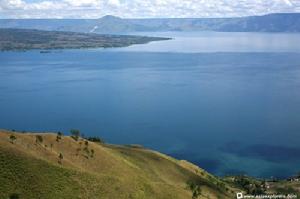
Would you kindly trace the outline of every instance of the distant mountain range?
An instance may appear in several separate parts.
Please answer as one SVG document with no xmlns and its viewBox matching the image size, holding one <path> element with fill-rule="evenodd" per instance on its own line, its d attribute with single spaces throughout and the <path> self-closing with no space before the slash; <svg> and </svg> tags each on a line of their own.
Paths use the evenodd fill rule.
<svg viewBox="0 0 300 199">
<path fill-rule="evenodd" d="M 162 18 L 140 19 L 126 19 L 108 15 L 98 19 L 0 19 L 0 28 L 19 28 L 61 31 L 86 32 L 101 33 L 117 33 L 136 32 L 159 31 L 207 31 L 230 32 L 300 32 L 300 13 L 281 13 L 279 14 L 270 14 L 262 16 L 255 16 L 236 18 Z"/>
</svg>

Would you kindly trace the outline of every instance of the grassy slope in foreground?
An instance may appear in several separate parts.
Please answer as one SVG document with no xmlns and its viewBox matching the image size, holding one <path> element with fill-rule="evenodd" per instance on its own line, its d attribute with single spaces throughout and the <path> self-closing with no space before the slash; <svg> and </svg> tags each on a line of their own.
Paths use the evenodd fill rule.
<svg viewBox="0 0 300 199">
<path fill-rule="evenodd" d="M 152 37 L 139 36 L 121 35 L 106 35 L 71 32 L 47 31 L 38 30 L 22 29 L 0 29 L 0 51 L 16 50 L 45 49 L 64 49 L 87 48 L 97 48 L 120 47 L 124 47 L 135 44 L 142 44 L 154 41 L 164 40 L 168 40 L 170 38 Z"/>
<path fill-rule="evenodd" d="M 187 199 L 192 198 L 192 194 L 191 190 L 187 188 L 187 181 L 193 182 L 201 187 L 201 196 L 198 198 L 218 198 L 222 199 L 233 198 L 234 188 L 228 184 L 213 176 L 194 165 L 185 161 L 180 161 L 157 152 L 139 147 L 120 146 L 88 142 L 81 138 L 77 141 L 68 136 L 64 136 L 56 142 L 57 135 L 49 133 L 38 134 L 28 133 L 17 133 L 1 130 L 0 135 L 0 198 L 7 198 L 12 194 L 17 194 L 23 199 L 41 198 L 45 199 L 70 198 L 91 198 L 120 199 L 124 198 L 133 199 Z M 60 165 L 59 158 L 60 152 L 63 157 Z M 11 135 L 15 136 L 17 140 L 10 140 Z M 40 141 L 36 138 L 40 135 Z"/>
</svg>

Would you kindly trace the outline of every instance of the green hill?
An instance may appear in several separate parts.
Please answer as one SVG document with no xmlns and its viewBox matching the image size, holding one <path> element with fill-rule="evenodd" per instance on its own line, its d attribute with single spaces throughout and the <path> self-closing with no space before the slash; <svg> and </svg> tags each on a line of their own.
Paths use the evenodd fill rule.
<svg viewBox="0 0 300 199">
<path fill-rule="evenodd" d="M 295 177 L 291 180 L 269 180 L 257 179 L 245 176 L 236 176 L 221 178 L 213 176 L 202 169 L 184 160 L 178 160 L 155 151 L 150 150 L 138 145 L 121 146 L 89 141 L 79 137 L 64 136 L 54 133 L 19 133 L 0 129 L 0 199 L 7 199 L 90 199 L 205 199 L 223 199 L 236 198 L 235 194 L 241 192 L 254 195 L 259 194 L 292 194 L 300 198 L 300 176 Z"/>
<path fill-rule="evenodd" d="M 57 139 L 57 135 L 52 133 L 35 134 L 31 133 L 17 133 L 1 130 L 0 135 L 0 198 L 13 198 L 15 197 L 32 199 L 37 198 L 49 199 L 68 198 L 78 198 L 131 199 L 177 199 L 192 198 L 192 191 L 187 185 L 195 187 L 200 187 L 201 195 L 197 198 L 221 198 L 219 199 L 233 198 L 234 188 L 225 183 L 194 165 L 185 161 L 180 161 L 154 151 L 149 150 L 139 146 L 120 146 L 91 142 L 81 138 L 77 141 L 69 136 L 62 136 L 61 139 Z"/>
</svg>

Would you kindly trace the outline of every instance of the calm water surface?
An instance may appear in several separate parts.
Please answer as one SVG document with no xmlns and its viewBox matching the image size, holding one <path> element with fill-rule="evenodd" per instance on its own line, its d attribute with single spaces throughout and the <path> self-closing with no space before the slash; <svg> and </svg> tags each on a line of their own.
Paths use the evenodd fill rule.
<svg viewBox="0 0 300 199">
<path fill-rule="evenodd" d="M 300 45 L 300 34 L 217 33 L 146 33 L 152 35 L 173 37 L 173 40 L 115 49 L 75 50 L 54 51 L 43 55 L 39 51 L 17 52 L 0 52 L 0 128 L 33 131 L 62 131 L 67 132 L 72 128 L 77 128 L 87 135 L 96 135 L 104 138 L 107 142 L 124 144 L 138 143 L 182 159 L 187 159 L 218 175 L 245 173 L 251 175 L 263 177 L 277 176 L 284 177 L 300 171 Z"/>
</svg>

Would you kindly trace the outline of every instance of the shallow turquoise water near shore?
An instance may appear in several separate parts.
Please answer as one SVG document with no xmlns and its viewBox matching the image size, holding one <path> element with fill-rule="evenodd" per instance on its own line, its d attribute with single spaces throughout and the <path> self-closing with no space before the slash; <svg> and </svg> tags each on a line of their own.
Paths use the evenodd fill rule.
<svg viewBox="0 0 300 199">
<path fill-rule="evenodd" d="M 173 41 L 159 42 L 119 49 L 66 50 L 43 54 L 38 51 L 18 52 L 0 52 L 0 128 L 34 131 L 67 131 L 72 128 L 77 128 L 87 135 L 98 135 L 111 143 L 138 143 L 182 159 L 187 159 L 218 175 L 246 173 L 253 176 L 266 177 L 274 176 L 284 177 L 300 171 L 300 50 L 296 44 L 300 37 L 298 34 L 204 33 L 153 33 L 175 37 Z M 244 38 L 253 39 L 247 43 Z M 276 42 L 279 37 L 281 42 Z M 267 40 L 271 38 L 273 42 Z"/>
</svg>

